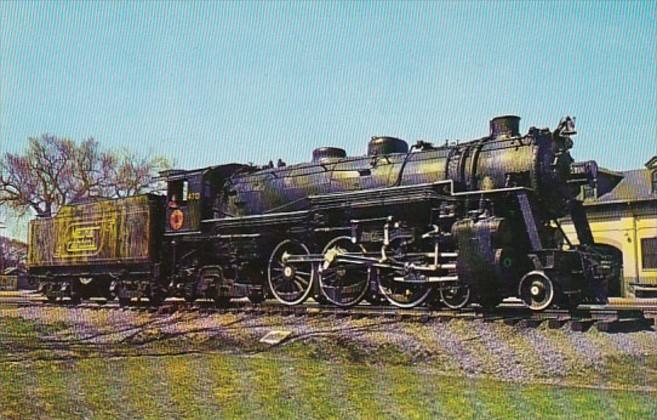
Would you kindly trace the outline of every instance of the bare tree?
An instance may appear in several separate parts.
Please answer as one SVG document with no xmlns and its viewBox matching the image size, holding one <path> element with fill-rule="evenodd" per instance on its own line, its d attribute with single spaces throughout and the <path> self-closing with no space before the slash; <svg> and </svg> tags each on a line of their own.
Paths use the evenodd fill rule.
<svg viewBox="0 0 657 420">
<path fill-rule="evenodd" d="M 125 151 L 116 156 L 117 164 L 110 167 L 112 170 L 111 174 L 106 178 L 112 180 L 107 186 L 106 195 L 117 197 L 125 197 L 137 194 L 146 191 L 155 191 L 162 187 L 158 184 L 153 183 L 153 176 L 159 171 L 170 168 L 171 164 L 166 158 L 159 156 L 148 158 L 136 156 L 133 152 Z"/>
<path fill-rule="evenodd" d="M 153 190 L 151 180 L 156 173 L 170 166 L 168 161 L 163 157 L 143 158 L 129 152 L 119 152 L 103 150 L 97 141 L 92 138 L 83 141 L 79 144 L 71 140 L 43 134 L 40 138 L 30 138 L 26 154 L 16 154 L 8 153 L 0 157 L 0 205 L 5 205 L 19 214 L 24 214 L 30 209 L 38 216 L 52 216 L 62 206 L 69 203 L 94 198 L 110 198 L 123 197 Z"/>
</svg>

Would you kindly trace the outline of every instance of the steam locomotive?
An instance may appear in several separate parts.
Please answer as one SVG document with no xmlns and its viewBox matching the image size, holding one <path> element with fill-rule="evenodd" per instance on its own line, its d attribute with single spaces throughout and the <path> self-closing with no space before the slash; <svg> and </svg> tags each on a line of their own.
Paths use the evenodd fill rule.
<svg viewBox="0 0 657 420">
<path fill-rule="evenodd" d="M 160 174 L 167 185 L 167 196 L 146 195 L 64 207 L 55 218 L 32 221 L 30 228 L 29 271 L 50 301 L 71 300 L 75 302 L 94 296 L 117 297 L 121 306 L 146 297 L 154 306 L 170 295 L 190 301 L 209 298 L 224 306 L 233 298 L 247 297 L 256 304 L 270 297 L 285 305 L 299 305 L 309 298 L 346 308 L 365 300 L 408 308 L 426 304 L 460 308 L 473 302 L 492 308 L 509 296 L 519 297 L 531 310 L 540 311 L 555 305 L 571 307 L 583 302 L 606 302 L 607 280 L 617 263 L 595 246 L 581 202 L 576 199 L 580 184 L 595 182 L 597 167 L 594 161 L 575 163 L 569 152 L 573 145 L 574 120 L 566 116 L 554 130 L 531 127 L 525 136 L 519 133 L 519 116 L 500 116 L 490 121 L 490 135 L 471 141 L 440 145 L 419 141 L 410 147 L 404 140 L 391 137 L 372 137 L 365 156 L 348 157 L 343 149 L 332 147 L 315 148 L 309 163 L 258 166 L 229 164 L 187 171 L 173 169 Z M 571 243 L 561 230 L 559 219 L 569 215 L 575 226 L 579 243 Z"/>
</svg>

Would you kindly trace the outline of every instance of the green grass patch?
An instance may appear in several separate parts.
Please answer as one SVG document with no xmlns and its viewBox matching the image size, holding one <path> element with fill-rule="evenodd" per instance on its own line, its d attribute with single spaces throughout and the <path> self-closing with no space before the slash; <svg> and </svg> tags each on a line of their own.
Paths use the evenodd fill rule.
<svg viewBox="0 0 657 420">
<path fill-rule="evenodd" d="M 637 386 L 647 386 L 657 388 L 657 355 L 647 355 L 643 356 L 607 356 L 606 363 L 607 368 L 603 375 L 604 379 L 620 386 L 624 384 L 631 384 Z"/>
<path fill-rule="evenodd" d="M 27 369 L 23 366 L 16 364 L 1 363 L 0 366 L 0 418 L 15 419 L 32 418 L 36 418 L 39 413 L 39 409 L 29 401 L 36 388 L 35 377 L 35 370 L 31 368 Z"/>
<path fill-rule="evenodd" d="M 11 343 L 29 341 L 33 341 L 43 335 L 52 334 L 56 332 L 68 328 L 67 324 L 61 321 L 46 324 L 18 317 L 0 317 L 0 345 Z"/>
<path fill-rule="evenodd" d="M 78 375 L 80 386 L 83 391 L 84 403 L 88 408 L 94 419 L 135 418 L 139 415 L 131 401 L 131 394 L 129 384 L 126 378 L 131 374 L 126 371 L 126 364 L 124 360 L 105 358 L 82 359 L 76 365 L 73 374 Z"/>
<path fill-rule="evenodd" d="M 517 418 L 598 417 L 602 415 L 612 417 L 654 418 L 657 414 L 657 394 L 624 390 L 611 390 L 523 384 L 448 377 L 420 366 L 406 365 L 376 366 L 313 359 L 285 358 L 273 355 L 250 357 L 219 353 L 195 355 L 106 359 L 83 359 L 65 362 L 43 361 L 23 365 L 0 363 L 0 418 L 44 417 L 143 418 L 206 418 L 210 417 L 233 418 L 369 418 L 380 416 L 395 418 Z"/>
<path fill-rule="evenodd" d="M 55 418 L 88 417 L 90 413 L 89 406 L 86 404 L 81 395 L 81 390 L 77 383 L 79 376 L 75 374 L 76 363 L 72 362 L 54 363 L 38 362 L 39 367 L 36 371 L 36 388 L 31 395 L 36 396 L 35 402 L 45 417 L 50 418 Z"/>
<path fill-rule="evenodd" d="M 219 407 L 214 400 L 212 390 L 212 371 L 208 366 L 208 358 L 196 355 L 172 357 L 163 357 L 161 365 L 171 392 L 172 401 L 179 412 L 194 418 L 210 418 L 219 411 Z"/>
<path fill-rule="evenodd" d="M 184 413 L 179 410 L 172 395 L 173 389 L 170 385 L 169 378 L 165 370 L 164 364 L 166 357 L 147 358 L 141 357 L 131 357 L 126 359 L 117 359 L 115 363 L 122 365 L 123 379 L 127 382 L 126 390 L 129 394 L 130 404 L 141 417 L 152 419 L 164 417 L 169 418 L 180 418 Z"/>
<path fill-rule="evenodd" d="M 345 372 L 349 372 L 342 364 L 330 363 L 319 363 L 311 361 L 306 361 L 302 363 L 289 363 L 295 368 L 289 370 L 284 380 L 293 384 L 299 390 L 295 393 L 301 396 L 300 401 L 299 411 L 308 417 L 336 419 L 345 418 L 358 411 L 350 399 L 351 390 L 345 379 Z"/>
<path fill-rule="evenodd" d="M 247 378 L 247 370 L 245 358 L 234 356 L 227 356 L 223 357 L 219 355 L 215 356 L 207 357 L 207 363 L 211 380 L 211 393 L 213 401 L 219 408 L 219 412 L 223 418 L 247 418 L 253 410 L 253 398 L 251 394 L 254 390 L 251 384 Z"/>
</svg>

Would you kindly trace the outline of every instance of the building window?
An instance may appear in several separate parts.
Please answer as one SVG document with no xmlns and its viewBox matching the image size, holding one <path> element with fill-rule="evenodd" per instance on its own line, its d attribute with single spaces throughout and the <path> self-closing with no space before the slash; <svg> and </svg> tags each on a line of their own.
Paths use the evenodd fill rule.
<svg viewBox="0 0 657 420">
<path fill-rule="evenodd" d="M 652 192 L 657 194 L 657 170 L 654 170 L 652 173 Z"/>
<path fill-rule="evenodd" d="M 657 269 L 657 238 L 641 238 L 642 258 L 642 265 L 643 269 Z"/>
</svg>

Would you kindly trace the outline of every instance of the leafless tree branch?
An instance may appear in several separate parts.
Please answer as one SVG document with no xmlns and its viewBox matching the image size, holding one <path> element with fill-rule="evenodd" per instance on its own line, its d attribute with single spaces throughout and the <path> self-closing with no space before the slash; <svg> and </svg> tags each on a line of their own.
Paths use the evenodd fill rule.
<svg viewBox="0 0 657 420">
<path fill-rule="evenodd" d="M 87 139 L 78 144 L 71 140 L 43 134 L 40 138 L 30 138 L 28 148 L 24 154 L 5 153 L 0 159 L 0 206 L 6 206 L 19 214 L 24 214 L 31 209 L 38 216 L 51 216 L 63 206 L 70 203 L 99 198 L 118 198 L 153 191 L 157 186 L 150 181 L 158 171 L 171 167 L 168 160 L 161 157 L 140 157 L 133 153 L 103 150 L 98 141 L 92 138 Z"/>
</svg>

